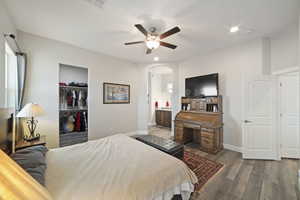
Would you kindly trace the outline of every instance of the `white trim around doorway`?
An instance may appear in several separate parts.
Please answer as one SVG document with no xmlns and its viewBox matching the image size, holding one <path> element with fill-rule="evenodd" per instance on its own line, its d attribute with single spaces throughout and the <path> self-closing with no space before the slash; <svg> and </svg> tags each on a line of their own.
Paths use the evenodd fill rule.
<svg viewBox="0 0 300 200">
<path fill-rule="evenodd" d="M 281 138 L 282 136 L 281 129 L 280 108 L 281 103 L 280 99 L 280 76 L 291 73 L 298 72 L 300 73 L 300 67 L 296 66 L 292 66 L 294 67 L 291 67 L 276 71 L 272 72 L 272 76 L 273 74 L 276 78 L 276 85 L 277 83 L 276 92 L 277 99 L 276 106 L 276 122 L 277 120 L 276 126 L 277 142 L 278 140 L 277 146 L 278 156 L 278 160 L 281 160 L 282 158 L 281 145 Z M 299 112 L 300 114 L 300 109 Z"/>
</svg>

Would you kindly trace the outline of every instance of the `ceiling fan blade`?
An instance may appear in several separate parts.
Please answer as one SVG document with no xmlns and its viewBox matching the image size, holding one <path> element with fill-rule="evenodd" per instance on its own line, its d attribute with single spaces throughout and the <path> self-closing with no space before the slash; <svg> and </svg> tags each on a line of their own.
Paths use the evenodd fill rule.
<svg viewBox="0 0 300 200">
<path fill-rule="evenodd" d="M 135 24 L 135 27 L 146 36 L 148 35 L 148 33 L 146 29 L 140 24 Z"/>
<path fill-rule="evenodd" d="M 180 28 L 177 26 L 160 35 L 160 39 L 163 39 L 178 32 L 180 32 Z"/>
<path fill-rule="evenodd" d="M 126 45 L 131 45 L 135 44 L 144 43 L 144 41 L 138 41 L 134 42 L 128 42 L 124 44 Z"/>
<path fill-rule="evenodd" d="M 160 41 L 160 45 L 168 48 L 175 49 L 177 48 L 177 46 L 172 44 Z"/>
<path fill-rule="evenodd" d="M 151 54 L 152 53 L 152 49 L 147 48 L 146 54 Z"/>
</svg>

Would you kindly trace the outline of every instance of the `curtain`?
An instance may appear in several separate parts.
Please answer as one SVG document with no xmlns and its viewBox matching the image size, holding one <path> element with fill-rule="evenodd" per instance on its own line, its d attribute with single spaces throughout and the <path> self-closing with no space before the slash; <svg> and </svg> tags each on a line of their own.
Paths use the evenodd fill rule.
<svg viewBox="0 0 300 200">
<path fill-rule="evenodd" d="M 17 58 L 17 73 L 16 91 L 15 106 L 16 114 L 22 109 L 24 96 L 25 84 L 26 80 L 27 62 L 27 57 L 25 53 L 21 53 L 17 52 L 16 54 Z M 22 119 L 18 118 L 15 118 L 16 123 L 15 124 L 15 140 L 17 141 L 21 140 L 24 133 L 23 132 L 23 126 Z"/>
<path fill-rule="evenodd" d="M 24 96 L 25 84 L 26 80 L 27 62 L 27 57 L 25 53 L 17 53 L 17 83 L 16 94 L 16 98 L 15 107 L 17 112 L 19 112 L 22 108 L 23 100 Z"/>
</svg>

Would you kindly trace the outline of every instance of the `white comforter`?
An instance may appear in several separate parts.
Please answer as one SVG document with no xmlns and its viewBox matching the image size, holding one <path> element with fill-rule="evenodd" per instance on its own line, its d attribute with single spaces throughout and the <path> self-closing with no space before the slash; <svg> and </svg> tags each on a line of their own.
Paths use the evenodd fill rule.
<svg viewBox="0 0 300 200">
<path fill-rule="evenodd" d="M 192 193 L 193 183 L 198 182 L 195 174 L 181 161 L 173 157 L 122 134 L 119 134 L 101 139 L 67 147 L 50 150 L 46 156 L 47 167 L 46 174 L 46 186 L 49 191 L 55 200 L 140 200 L 167 199 L 171 192 L 177 189 L 188 191 L 180 191 L 181 193 L 185 192 Z"/>
</svg>

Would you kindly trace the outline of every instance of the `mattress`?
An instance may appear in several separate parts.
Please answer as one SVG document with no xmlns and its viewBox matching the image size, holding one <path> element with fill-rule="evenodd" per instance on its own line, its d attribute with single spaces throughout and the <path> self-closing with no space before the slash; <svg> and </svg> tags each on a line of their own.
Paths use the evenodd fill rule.
<svg viewBox="0 0 300 200">
<path fill-rule="evenodd" d="M 193 184 L 197 182 L 197 178 L 193 172 L 180 160 L 142 143 L 123 134 L 119 134 L 105 138 L 71 146 L 49 150 L 46 157 L 47 168 L 45 178 L 45 183 L 46 187 L 55 200 L 115 200 L 166 200 L 171 199 L 174 194 L 182 194 L 184 199 L 188 199 L 193 189 Z"/>
</svg>

